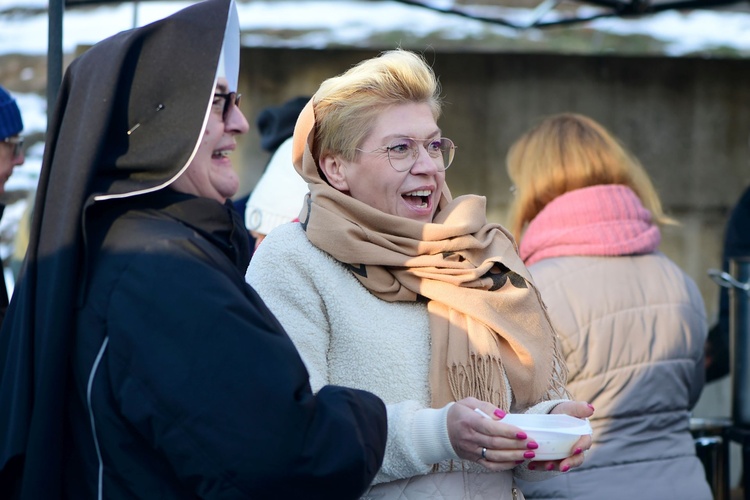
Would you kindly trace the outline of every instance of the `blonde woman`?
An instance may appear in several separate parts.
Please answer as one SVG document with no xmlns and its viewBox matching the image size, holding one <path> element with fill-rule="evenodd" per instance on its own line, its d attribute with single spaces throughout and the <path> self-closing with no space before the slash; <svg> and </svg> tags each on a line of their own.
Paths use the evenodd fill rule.
<svg viewBox="0 0 750 500">
<path fill-rule="evenodd" d="M 517 140 L 508 153 L 507 170 L 516 189 L 509 225 L 520 238 L 520 253 L 543 297 L 562 342 L 563 352 L 569 371 L 568 388 L 574 398 L 587 400 L 598 409 L 591 420 L 595 441 L 584 465 L 565 477 L 520 485 L 528 498 L 623 499 L 711 499 L 711 494 L 689 430 L 689 414 L 703 387 L 703 346 L 708 331 L 703 301 L 694 281 L 659 250 L 661 224 L 674 223 L 662 210 L 660 200 L 644 168 L 606 129 L 588 117 L 568 113 L 548 117 Z"/>
<path fill-rule="evenodd" d="M 310 187 L 298 223 L 281 225 L 268 235 L 254 256 L 246 276 L 288 331 L 308 367 L 314 391 L 330 383 L 371 390 L 385 401 L 388 414 L 388 438 L 383 466 L 363 498 L 447 498 L 500 499 L 523 498 L 514 484 L 514 476 L 540 479 L 580 465 L 591 438 L 581 438 L 564 460 L 534 462 L 539 445 L 518 428 L 501 421 L 506 412 L 562 412 L 588 418 L 594 410 L 585 403 L 566 400 L 564 367 L 555 336 L 536 291 L 508 233 L 501 226 L 486 222 L 484 197 L 470 196 L 452 198 L 445 182 L 446 169 L 451 166 L 457 149 L 436 124 L 441 110 L 438 84 L 432 69 L 414 52 L 395 50 L 364 61 L 341 75 L 324 81 L 299 118 L 294 136 L 294 166 Z M 493 417 L 484 419 L 475 408 Z"/>
</svg>

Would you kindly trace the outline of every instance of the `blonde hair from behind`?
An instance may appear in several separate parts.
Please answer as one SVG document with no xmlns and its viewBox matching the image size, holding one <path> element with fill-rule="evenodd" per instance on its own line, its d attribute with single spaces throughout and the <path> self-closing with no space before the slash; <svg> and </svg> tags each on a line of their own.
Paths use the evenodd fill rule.
<svg viewBox="0 0 750 500">
<path fill-rule="evenodd" d="M 624 185 L 632 189 L 658 224 L 677 224 L 674 220 L 665 215 L 658 195 L 647 173 L 638 160 L 630 153 L 601 125 L 592 119 L 579 114 L 563 113 L 548 117 L 523 135 L 511 146 L 506 159 L 506 167 L 511 180 L 516 188 L 516 196 L 510 207 L 509 226 L 515 237 L 519 238 L 526 225 L 537 216 L 542 209 L 555 198 L 569 191 L 597 185 L 615 184 Z"/>
<path fill-rule="evenodd" d="M 432 69 L 425 61 L 423 57 L 412 52 L 398 49 L 384 52 L 376 57 L 362 61 L 341 75 L 325 80 L 312 98 L 316 120 L 315 141 L 313 155 L 317 162 L 323 155 L 339 155 L 349 161 L 355 161 L 359 154 L 356 150 L 370 133 L 378 114 L 390 106 L 409 103 L 424 103 L 429 104 L 436 122 L 441 112 L 440 86 Z"/>
</svg>

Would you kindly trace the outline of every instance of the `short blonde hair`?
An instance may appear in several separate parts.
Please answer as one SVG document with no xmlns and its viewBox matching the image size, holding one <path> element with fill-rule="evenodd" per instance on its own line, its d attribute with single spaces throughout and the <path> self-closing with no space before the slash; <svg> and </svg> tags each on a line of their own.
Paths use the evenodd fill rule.
<svg viewBox="0 0 750 500">
<path fill-rule="evenodd" d="M 517 190 L 510 209 L 509 228 L 518 239 L 526 225 L 537 216 L 542 209 L 555 198 L 567 192 L 590 186 L 609 184 L 619 184 L 632 188 L 658 224 L 676 224 L 674 220 L 665 215 L 657 193 L 647 173 L 638 160 L 623 147 L 604 127 L 592 119 L 572 112 L 549 116 L 523 135 L 511 146 L 506 159 L 507 171 Z"/>
<path fill-rule="evenodd" d="M 420 55 L 400 49 L 384 52 L 376 57 L 362 61 L 341 75 L 325 80 L 312 98 L 316 120 L 315 140 L 313 154 L 316 161 L 327 154 L 337 154 L 350 161 L 355 160 L 359 154 L 356 150 L 371 132 L 377 115 L 387 107 L 408 103 L 425 103 L 430 106 L 435 120 L 440 116 L 442 106 L 438 81 L 432 69 Z"/>
</svg>

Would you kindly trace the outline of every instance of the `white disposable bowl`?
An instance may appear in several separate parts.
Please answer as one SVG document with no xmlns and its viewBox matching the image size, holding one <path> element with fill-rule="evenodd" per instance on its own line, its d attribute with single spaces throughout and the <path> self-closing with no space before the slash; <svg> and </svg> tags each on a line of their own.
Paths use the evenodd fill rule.
<svg viewBox="0 0 750 500">
<path fill-rule="evenodd" d="M 534 440 L 539 446 L 535 451 L 535 460 L 556 460 L 565 458 L 571 455 L 573 451 L 573 447 L 580 437 L 587 434 L 592 434 L 592 429 L 587 419 L 580 419 L 562 414 L 507 414 L 501 422 L 519 427 L 525 431 L 529 438 Z"/>
</svg>

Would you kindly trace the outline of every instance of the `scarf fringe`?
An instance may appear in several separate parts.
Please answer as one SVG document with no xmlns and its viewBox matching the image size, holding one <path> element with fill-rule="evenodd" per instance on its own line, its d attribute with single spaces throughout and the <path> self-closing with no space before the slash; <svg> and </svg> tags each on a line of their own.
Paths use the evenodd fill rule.
<svg viewBox="0 0 750 500">
<path fill-rule="evenodd" d="M 468 364 L 453 364 L 448 370 L 448 378 L 449 388 L 456 402 L 467 397 L 473 397 L 482 401 L 490 402 L 505 411 L 509 411 L 509 403 L 506 399 L 504 390 L 493 390 L 493 387 L 505 388 L 504 377 L 504 369 L 501 359 L 490 356 L 481 356 L 471 355 Z"/>
</svg>

